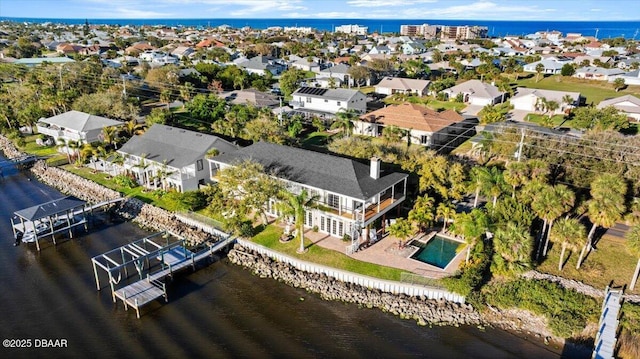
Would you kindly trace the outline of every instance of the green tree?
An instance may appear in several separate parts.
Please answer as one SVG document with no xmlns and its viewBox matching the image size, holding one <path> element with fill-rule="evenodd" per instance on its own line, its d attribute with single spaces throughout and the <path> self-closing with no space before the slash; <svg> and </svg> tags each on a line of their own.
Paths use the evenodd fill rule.
<svg viewBox="0 0 640 359">
<path fill-rule="evenodd" d="M 163 125 L 168 123 L 172 117 L 171 111 L 165 108 L 156 107 L 151 110 L 150 114 L 146 116 L 145 121 L 145 125 L 150 127 L 154 124 L 163 124 Z"/>
<path fill-rule="evenodd" d="M 294 194 L 285 190 L 281 192 L 281 201 L 278 205 L 283 214 L 288 216 L 292 216 L 294 219 L 295 226 L 300 239 L 300 246 L 297 252 L 302 253 L 306 252 L 304 245 L 304 221 L 306 210 L 313 207 L 315 201 L 317 200 L 318 196 L 309 196 L 306 189 L 304 189 L 298 194 Z"/>
<path fill-rule="evenodd" d="M 516 189 L 526 184 L 529 180 L 529 170 L 527 164 L 523 162 L 509 162 L 506 167 L 504 174 L 504 179 L 506 183 L 512 186 L 512 198 L 515 198 Z"/>
<path fill-rule="evenodd" d="M 395 222 L 388 227 L 388 230 L 391 235 L 399 239 L 399 247 L 404 247 L 406 240 L 414 234 L 414 229 L 410 221 L 403 218 L 398 218 Z"/>
<path fill-rule="evenodd" d="M 545 66 L 541 63 L 540 63 L 535 66 L 536 75 L 536 83 L 539 82 L 539 77 L 541 73 L 545 70 Z"/>
<path fill-rule="evenodd" d="M 573 64 L 569 63 L 565 64 L 564 64 L 561 69 L 561 75 L 564 76 L 573 76 L 575 73 L 575 68 Z"/>
<path fill-rule="evenodd" d="M 625 236 L 627 249 L 632 255 L 638 258 L 638 260 L 632 279 L 630 283 L 630 289 L 633 291 L 635 287 L 638 277 L 640 270 L 640 225 L 635 225 L 629 230 Z"/>
<path fill-rule="evenodd" d="M 467 244 L 466 263 L 469 263 L 472 250 L 473 250 L 478 242 L 482 237 L 490 228 L 490 220 L 486 213 L 479 209 L 475 208 L 469 213 L 460 213 L 456 215 L 453 226 L 452 231 L 457 234 L 462 236 Z"/>
<path fill-rule="evenodd" d="M 280 88 L 285 97 L 289 97 L 298 87 L 298 83 L 303 80 L 305 75 L 303 71 L 295 68 L 290 68 L 281 74 L 279 82 Z"/>
<path fill-rule="evenodd" d="M 408 212 L 408 220 L 415 224 L 419 230 L 423 232 L 433 223 L 434 217 L 434 199 L 425 194 L 417 198 L 412 209 Z"/>
<path fill-rule="evenodd" d="M 620 131 L 629 127 L 629 122 L 626 115 L 620 113 L 614 106 L 608 106 L 602 109 L 598 109 L 591 106 L 579 107 L 573 110 L 573 124 L 575 128 L 600 132 L 610 130 Z"/>
<path fill-rule="evenodd" d="M 533 248 L 533 241 L 526 228 L 520 227 L 513 223 L 508 223 L 505 228 L 501 228 L 497 230 L 493 238 L 494 250 L 493 261 L 491 265 L 492 272 L 499 275 L 512 276 L 523 272 L 531 267 L 531 256 Z"/>
<path fill-rule="evenodd" d="M 340 131 L 344 136 L 349 137 L 353 131 L 354 125 L 354 120 L 358 118 L 358 112 L 352 109 L 347 110 L 342 108 L 336 113 L 336 118 L 331 126 L 331 129 L 340 129 Z"/>
<path fill-rule="evenodd" d="M 561 252 L 558 265 L 558 270 L 561 271 L 563 266 L 565 253 L 567 249 L 575 252 L 584 245 L 586 237 L 586 232 L 584 227 L 580 222 L 580 221 L 574 218 L 563 218 L 558 221 L 550 231 L 551 240 L 561 244 Z"/>
<path fill-rule="evenodd" d="M 626 87 L 625 79 L 623 78 L 618 77 L 613 81 L 613 85 L 615 89 L 616 93 L 617 92 L 622 89 Z"/>
</svg>

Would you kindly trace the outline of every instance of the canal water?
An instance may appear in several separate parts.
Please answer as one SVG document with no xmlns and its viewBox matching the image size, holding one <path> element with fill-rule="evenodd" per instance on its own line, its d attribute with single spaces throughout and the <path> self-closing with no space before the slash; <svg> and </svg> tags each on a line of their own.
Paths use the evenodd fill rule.
<svg viewBox="0 0 640 359">
<path fill-rule="evenodd" d="M 13 245 L 10 217 L 14 211 L 63 196 L 58 192 L 15 170 L 5 169 L 0 184 L 0 339 L 22 339 L 24 344 L 30 341 L 31 348 L 0 348 L 0 358 L 273 358 L 555 358 L 561 352 L 499 330 L 488 329 L 484 331 L 471 327 L 418 327 L 414 321 L 404 320 L 380 311 L 337 302 L 327 302 L 302 290 L 292 288 L 273 280 L 257 278 L 223 258 L 194 273 L 186 272 L 169 285 L 169 303 L 158 302 L 142 309 L 142 319 L 137 319 L 133 310 L 125 311 L 121 302 L 113 304 L 108 286 L 96 291 L 90 257 L 149 234 L 128 222 L 112 223 L 108 220 L 73 239 L 61 241 L 56 247 L 48 240 L 42 240 L 42 252 L 37 252 L 33 244 Z M 66 348 L 35 348 L 34 345 L 55 344 L 66 340 Z"/>
</svg>

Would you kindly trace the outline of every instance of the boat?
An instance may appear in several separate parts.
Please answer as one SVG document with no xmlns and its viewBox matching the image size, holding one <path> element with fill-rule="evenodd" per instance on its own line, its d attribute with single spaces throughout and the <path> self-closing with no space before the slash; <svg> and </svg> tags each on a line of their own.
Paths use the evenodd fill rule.
<svg viewBox="0 0 640 359">
<path fill-rule="evenodd" d="M 21 239 L 23 243 L 31 243 L 35 242 L 36 238 L 36 234 L 39 235 L 46 232 L 49 228 L 48 224 L 43 222 L 39 223 L 35 226 L 35 231 L 31 228 L 25 231 Z"/>
</svg>

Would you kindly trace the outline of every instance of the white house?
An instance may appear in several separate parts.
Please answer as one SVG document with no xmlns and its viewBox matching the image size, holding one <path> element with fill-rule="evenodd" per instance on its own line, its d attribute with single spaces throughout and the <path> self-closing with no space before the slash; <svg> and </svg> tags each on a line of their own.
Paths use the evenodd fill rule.
<svg viewBox="0 0 640 359">
<path fill-rule="evenodd" d="M 217 149 L 219 153 L 227 153 L 237 150 L 236 146 L 218 137 L 159 124 L 153 124 L 143 135 L 135 135 L 121 147 L 118 151 L 125 159 L 122 165 L 123 169 L 132 173 L 140 184 L 150 188 L 173 188 L 180 192 L 198 189 L 201 184 L 210 183 L 209 162 L 204 158 L 211 149 Z"/>
<path fill-rule="evenodd" d="M 39 133 L 52 137 L 56 143 L 75 141 L 87 143 L 99 142 L 103 127 L 122 126 L 124 122 L 93 115 L 78 111 L 73 110 L 48 118 L 42 118 L 37 122 L 36 126 Z M 61 151 L 66 151 L 62 147 Z"/>
<path fill-rule="evenodd" d="M 456 98 L 459 94 L 463 94 L 463 102 L 473 105 L 483 106 L 491 104 L 491 105 L 503 102 L 505 94 L 505 92 L 500 91 L 496 86 L 473 79 L 462 83 L 442 91 L 444 93 L 451 99 Z"/>
<path fill-rule="evenodd" d="M 366 110 L 366 97 L 361 91 L 350 89 L 330 89 L 310 87 L 301 87 L 292 94 L 293 99 L 289 104 L 296 110 L 300 110 L 308 112 L 316 112 L 316 113 L 333 115 L 342 110 L 354 110 L 359 113 L 364 113 Z"/>
<path fill-rule="evenodd" d="M 558 109 L 554 111 L 554 114 L 563 114 L 568 108 L 572 108 L 580 105 L 582 101 L 582 97 L 580 93 L 537 89 L 518 87 L 514 96 L 509 100 L 514 109 L 529 112 L 535 112 L 543 110 L 542 105 L 542 99 L 549 101 L 555 101 L 559 105 Z M 570 104 L 565 100 L 570 99 Z"/>
<path fill-rule="evenodd" d="M 586 67 L 582 67 L 576 70 L 575 74 L 572 76 L 579 78 L 591 80 L 609 81 L 614 78 L 614 76 L 625 74 L 624 70 L 617 68 L 604 68 L 598 67 L 588 66 Z"/>
<path fill-rule="evenodd" d="M 370 237 L 368 232 L 379 218 L 384 226 L 386 214 L 397 207 L 405 199 L 408 175 L 401 173 L 384 170 L 379 159 L 373 157 L 368 165 L 354 160 L 298 148 L 263 142 L 257 142 L 250 146 L 210 158 L 211 178 L 215 180 L 218 171 L 245 160 L 250 160 L 260 163 L 266 171 L 282 181 L 289 191 L 297 195 L 305 188 L 310 196 L 317 196 L 316 208 L 306 210 L 304 221 L 305 228 L 316 228 L 319 232 L 340 238 L 345 235 Z M 267 206 L 266 213 L 276 218 L 275 200 L 271 200 Z"/>
<path fill-rule="evenodd" d="M 410 94 L 415 94 L 419 96 L 423 96 L 427 95 L 430 81 L 426 80 L 402 78 L 396 77 L 384 77 L 375 87 L 375 93 L 390 95 L 397 93 Z"/>
<path fill-rule="evenodd" d="M 623 96 L 601 101 L 596 108 L 601 109 L 610 106 L 612 106 L 619 110 L 619 112 L 626 114 L 628 117 L 633 118 L 636 122 L 640 121 L 640 98 L 636 97 L 632 95 Z"/>
<path fill-rule="evenodd" d="M 543 67 L 542 74 L 560 74 L 562 67 L 566 64 L 571 62 L 569 61 L 562 61 L 555 59 L 550 58 L 524 65 L 523 70 L 524 72 L 537 73 L 536 67 L 541 63 Z"/>
</svg>

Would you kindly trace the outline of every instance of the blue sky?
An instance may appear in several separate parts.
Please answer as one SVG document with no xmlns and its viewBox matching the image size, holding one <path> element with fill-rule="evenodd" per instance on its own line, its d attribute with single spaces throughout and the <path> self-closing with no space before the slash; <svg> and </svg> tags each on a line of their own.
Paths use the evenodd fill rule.
<svg viewBox="0 0 640 359">
<path fill-rule="evenodd" d="M 336 18 L 419 19 L 527 20 L 587 20 L 640 20 L 640 1 L 636 0 L 457 0 L 0 0 L 0 17 L 73 18 L 87 18 L 91 19 L 110 18 L 144 19 L 149 18 Z"/>
</svg>

